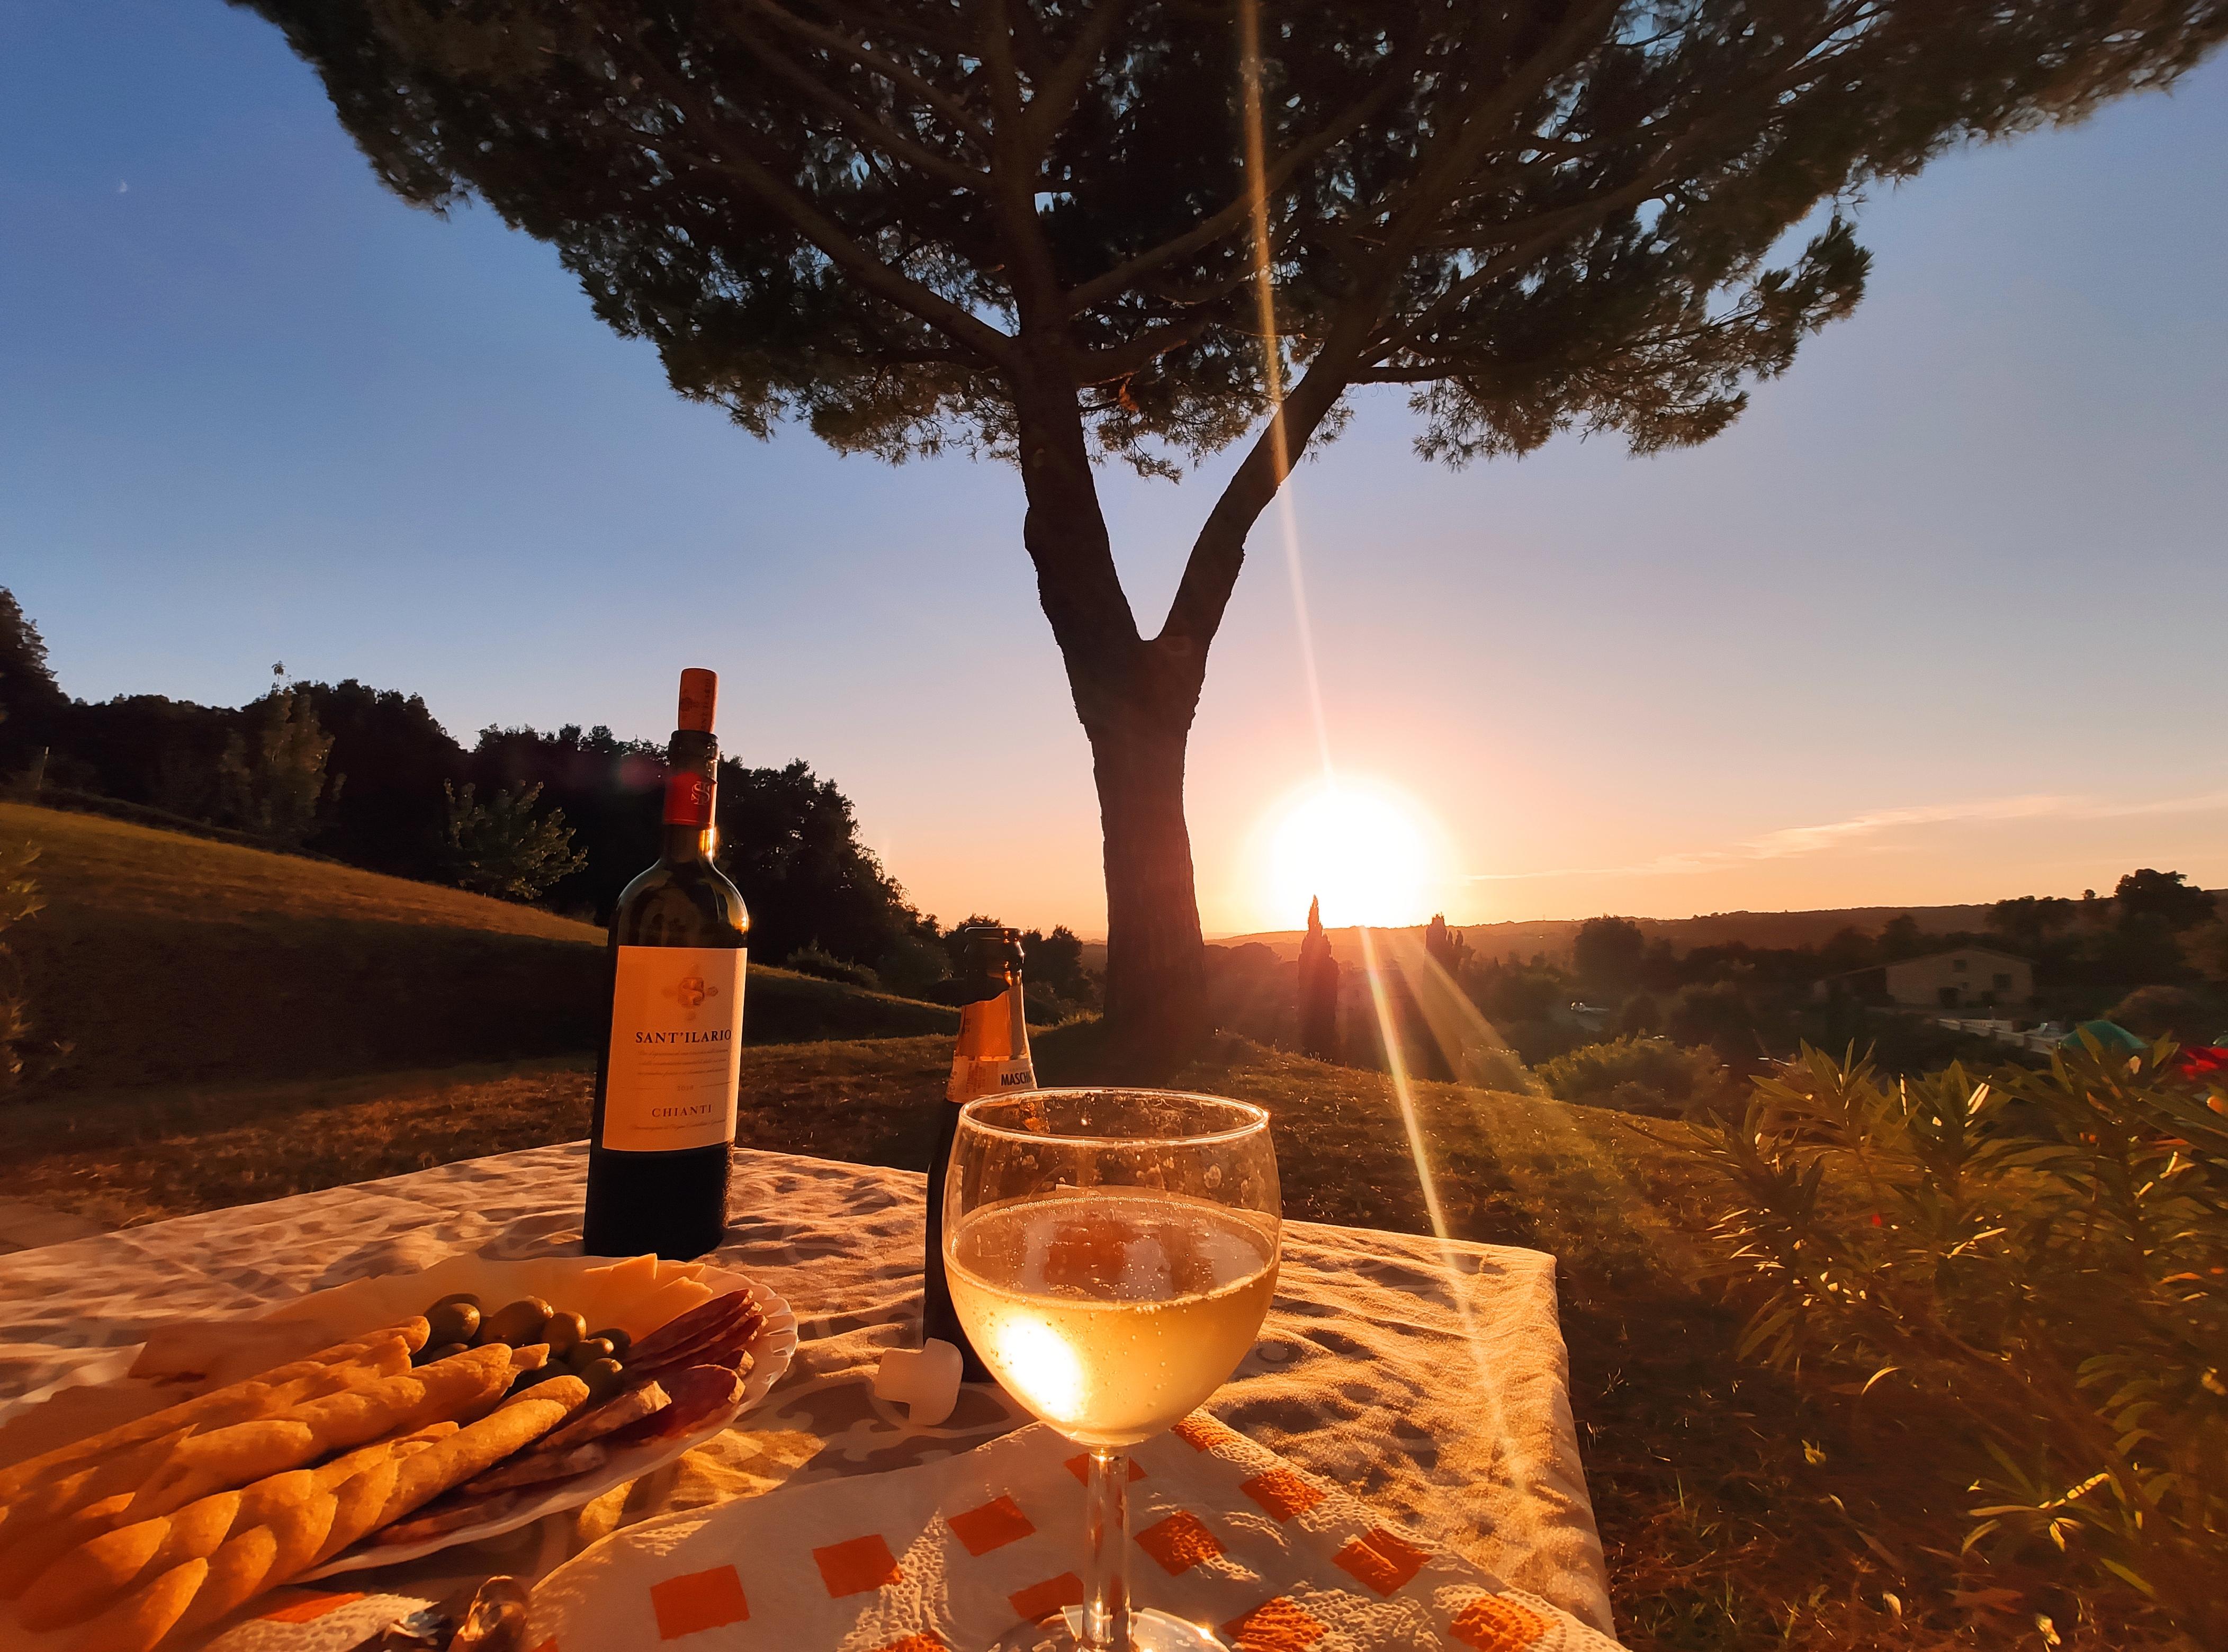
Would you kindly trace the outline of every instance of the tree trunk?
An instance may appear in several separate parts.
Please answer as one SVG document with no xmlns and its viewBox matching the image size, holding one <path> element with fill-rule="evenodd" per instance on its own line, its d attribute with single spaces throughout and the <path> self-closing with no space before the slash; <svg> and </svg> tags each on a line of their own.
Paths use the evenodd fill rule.
<svg viewBox="0 0 2228 1652">
<path fill-rule="evenodd" d="M 1164 1081 L 1211 1030 L 1205 999 L 1204 950 L 1182 794 L 1189 719 L 1158 715 L 1148 706 L 1121 708 L 1088 728 L 1102 820 L 1108 926 L 1105 1015 L 1112 1054 L 1129 1076 Z"/>
<path fill-rule="evenodd" d="M 1076 710 L 1092 746 L 1102 822 L 1108 916 L 1108 954 L 1104 1018 L 1108 1055 L 1129 1079 L 1166 1079 L 1192 1051 L 1207 1028 L 1203 992 L 1204 956 L 1183 801 L 1185 748 L 1203 676 L 1204 648 L 1141 637 L 1115 569 L 1074 391 L 1063 376 L 1042 389 L 1017 387 L 1021 469 L 1028 502 L 1023 536 L 1038 575 L 1039 596 L 1062 652 Z"/>
</svg>

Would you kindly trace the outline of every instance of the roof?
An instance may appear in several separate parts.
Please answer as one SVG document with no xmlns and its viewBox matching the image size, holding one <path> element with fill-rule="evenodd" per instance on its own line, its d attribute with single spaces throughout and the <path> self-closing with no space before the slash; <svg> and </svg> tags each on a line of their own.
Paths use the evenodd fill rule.
<svg viewBox="0 0 2228 1652">
<path fill-rule="evenodd" d="M 2020 956 L 1984 946 L 1962 946 L 1919 957 L 1892 961 L 1883 967 L 1892 968 L 1969 954 L 1986 957 L 2032 966 L 2032 961 Z"/>
</svg>

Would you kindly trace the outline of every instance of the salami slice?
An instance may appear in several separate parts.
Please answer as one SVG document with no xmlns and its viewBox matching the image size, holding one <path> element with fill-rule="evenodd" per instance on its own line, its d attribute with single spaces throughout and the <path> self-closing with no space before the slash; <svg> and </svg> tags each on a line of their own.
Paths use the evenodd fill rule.
<svg viewBox="0 0 2228 1652">
<path fill-rule="evenodd" d="M 631 1367 L 650 1362 L 664 1362 L 693 1343 L 721 1336 L 747 1315 L 759 1312 L 755 1300 L 746 1290 L 737 1290 L 699 1304 L 634 1342 L 624 1361 Z"/>
<path fill-rule="evenodd" d="M 555 1431 L 535 1447 L 536 1453 L 551 1452 L 560 1453 L 599 1438 L 665 1407 L 670 1398 L 653 1377 L 642 1381 Z"/>
<path fill-rule="evenodd" d="M 488 1520 L 499 1518 L 523 1500 L 523 1493 L 508 1490 L 452 1500 L 446 1498 L 413 1518 L 390 1526 L 377 1533 L 370 1541 L 378 1546 L 394 1546 L 415 1543 Z"/>
<path fill-rule="evenodd" d="M 608 1457 L 608 1450 L 602 1442 L 592 1441 L 564 1451 L 536 1450 L 491 1469 L 460 1489 L 467 1495 L 506 1491 L 571 1477 L 601 1467 Z"/>
<path fill-rule="evenodd" d="M 753 1323 L 736 1334 L 732 1339 L 716 1342 L 684 1354 L 660 1361 L 652 1367 L 634 1368 L 632 1373 L 641 1380 L 653 1382 L 696 1365 L 718 1365 L 745 1373 L 751 1368 L 751 1357 L 747 1351 L 749 1344 L 755 1337 L 759 1325 Z"/>
<path fill-rule="evenodd" d="M 650 1415 L 604 1437 L 601 1444 L 612 1451 L 654 1441 L 674 1438 L 691 1433 L 733 1406 L 741 1399 L 743 1380 L 734 1370 L 717 1365 L 699 1365 L 660 1379 L 672 1403 Z"/>
</svg>

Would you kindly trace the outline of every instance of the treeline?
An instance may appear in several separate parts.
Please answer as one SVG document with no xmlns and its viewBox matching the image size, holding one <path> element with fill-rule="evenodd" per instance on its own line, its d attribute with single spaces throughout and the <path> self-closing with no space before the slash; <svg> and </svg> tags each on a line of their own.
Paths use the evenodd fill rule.
<svg viewBox="0 0 2228 1652">
<path fill-rule="evenodd" d="M 1947 1041 L 1924 1026 L 1890 1027 L 1863 1010 L 1881 996 L 1871 973 L 1891 963 L 1976 945 L 2014 953 L 2033 964 L 2035 1002 L 2015 1013 L 2066 1024 L 2107 1015 L 2148 1038 L 2170 1034 L 2183 1042 L 2208 1042 L 2228 1021 L 2228 927 L 2212 897 L 2178 873 L 2141 868 L 2121 878 L 2111 897 L 2022 897 L 1994 904 L 1985 930 L 1928 932 L 1909 914 L 1892 919 L 1875 935 L 1847 926 L 1817 947 L 1767 948 L 1733 943 L 1677 951 L 1626 918 L 1603 916 L 1581 925 L 1567 959 L 1473 957 L 1459 940 L 1442 961 L 1479 1009 L 1530 1062 L 1560 1055 L 1602 1036 L 1660 1034 L 1684 1046 L 1707 1046 L 1730 1062 L 1752 1061 L 1764 1049 L 1785 1054 L 1801 1040 L 1837 1049 L 1850 1040 L 1909 1042 L 1921 1064 Z"/>
<path fill-rule="evenodd" d="M 663 745 L 618 738 L 609 727 L 484 728 L 468 749 L 443 727 L 419 696 L 357 682 L 291 682 L 275 671 L 272 688 L 251 704 L 233 709 L 144 694 L 95 702 L 69 698 L 54 680 L 38 631 L 9 592 L 0 589 L 0 778 L 34 784 L 51 800 L 121 805 L 150 819 L 226 832 L 270 848 L 310 852 L 393 875 L 446 884 L 605 923 L 624 885 L 656 856 L 666 769 Z M 948 932 L 917 908 L 861 839 L 851 801 L 803 761 L 759 769 L 727 759 L 719 769 L 719 861 L 751 906 L 754 957 L 861 985 L 934 999 L 957 963 Z M 1098 983 L 1081 967 L 1081 942 L 1065 928 L 1027 936 L 1034 1011 L 1053 1020 L 1096 1004 Z"/>
</svg>

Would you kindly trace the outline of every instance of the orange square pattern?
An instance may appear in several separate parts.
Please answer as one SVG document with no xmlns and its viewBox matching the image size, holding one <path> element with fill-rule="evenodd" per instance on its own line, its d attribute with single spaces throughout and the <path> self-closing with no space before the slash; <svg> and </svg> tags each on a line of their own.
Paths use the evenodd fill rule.
<svg viewBox="0 0 2228 1652">
<path fill-rule="evenodd" d="M 1197 1450 L 1207 1451 L 1226 1431 L 1222 1424 L 1201 1413 L 1194 1413 L 1175 1423 L 1169 1431 L 1173 1435 Z"/>
<path fill-rule="evenodd" d="M 1464 1606 L 1453 1619 L 1450 1628 L 1456 1639 L 1479 1652 L 1523 1652 L 1544 1636 L 1547 1625 L 1540 1615 L 1519 1603 L 1493 1595 L 1482 1595 Z"/>
<path fill-rule="evenodd" d="M 1381 1596 L 1387 1596 L 1411 1580 L 1431 1557 L 1428 1551 L 1418 1548 L 1380 1527 L 1344 1546 L 1334 1558 L 1334 1563 Z"/>
<path fill-rule="evenodd" d="M 1039 1583 L 1009 1596 L 1009 1603 L 1017 1618 L 1027 1623 L 1037 1623 L 1069 1605 L 1081 1604 L 1086 1597 L 1084 1585 L 1077 1573 L 1068 1572 Z"/>
<path fill-rule="evenodd" d="M 1181 1510 L 1135 1534 L 1137 1544 L 1171 1576 L 1179 1575 L 1194 1566 L 1222 1554 L 1225 1547 L 1196 1516 Z"/>
<path fill-rule="evenodd" d="M 1322 1501 L 1325 1494 L 1288 1470 L 1276 1469 L 1242 1482 L 1239 1489 L 1281 1523 L 1310 1509 Z"/>
<path fill-rule="evenodd" d="M 314 1596 L 293 1602 L 261 1615 L 263 1621 L 295 1624 L 309 1623 L 365 1598 L 362 1591 Z"/>
<path fill-rule="evenodd" d="M 724 1566 L 702 1572 L 674 1577 L 652 1585 L 650 1594 L 661 1638 L 668 1641 L 704 1630 L 747 1620 L 750 1611 L 734 1566 Z"/>
<path fill-rule="evenodd" d="M 901 1581 L 901 1572 L 882 1535 L 873 1534 L 811 1551 L 830 1598 L 838 1598 L 883 1587 Z"/>
<path fill-rule="evenodd" d="M 1290 1599 L 1277 1597 L 1223 1627 L 1223 1631 L 1239 1652 L 1304 1652 L 1327 1632 L 1327 1627 Z"/>
<path fill-rule="evenodd" d="M 1064 1465 L 1081 1483 L 1088 1484 L 1089 1454 L 1085 1453 L 1067 1459 Z M 1144 1470 L 1132 1459 L 1130 1463 L 1128 1480 L 1134 1482 L 1145 1477 Z"/>
<path fill-rule="evenodd" d="M 944 1640 L 932 1633 L 921 1632 L 908 1635 L 878 1649 L 876 1652 L 951 1652 Z"/>
<path fill-rule="evenodd" d="M 971 1556 L 977 1557 L 1034 1534 L 1036 1529 L 1009 1495 L 1002 1495 L 990 1502 L 949 1517 L 946 1524 Z"/>
</svg>

